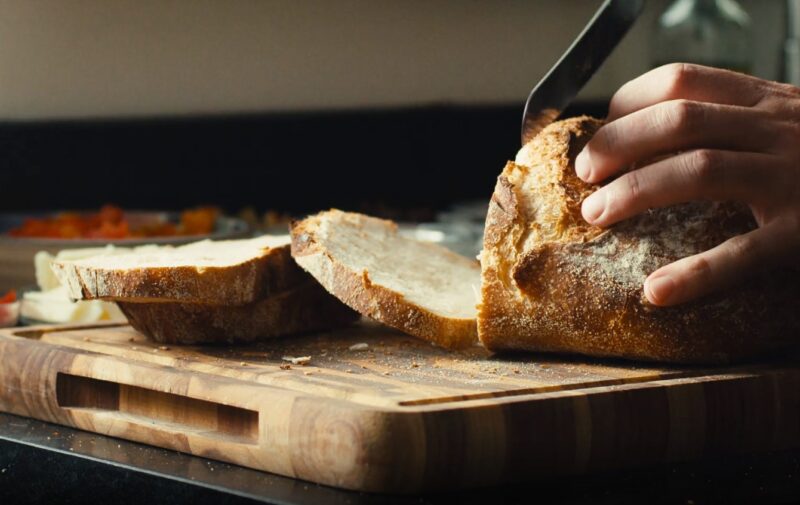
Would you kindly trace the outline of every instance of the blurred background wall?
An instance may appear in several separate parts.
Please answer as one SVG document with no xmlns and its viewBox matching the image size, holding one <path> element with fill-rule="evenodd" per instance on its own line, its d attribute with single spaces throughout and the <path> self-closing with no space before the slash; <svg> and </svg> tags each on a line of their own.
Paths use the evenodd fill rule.
<svg viewBox="0 0 800 505">
<path fill-rule="evenodd" d="M 246 206 L 301 214 L 332 206 L 404 219 L 430 219 L 437 211 L 464 200 L 488 201 L 498 173 L 519 147 L 519 124 L 524 100 L 532 87 L 565 50 L 601 2 L 591 0 L 0 0 L 0 211 L 91 208 L 110 202 L 129 208 L 179 209 L 198 204 L 215 204 L 232 213 Z M 642 18 L 566 114 L 604 115 L 609 97 L 620 85 L 650 68 L 649 47 L 656 18 L 668 2 L 649 0 Z M 786 24 L 784 0 L 739 0 L 752 17 L 755 51 L 754 74 L 777 79 Z"/>
<path fill-rule="evenodd" d="M 0 0 L 0 119 L 28 119 L 257 112 L 386 107 L 433 104 L 518 104 L 568 45 L 600 2 L 589 0 Z M 649 68 L 648 47 L 655 17 L 668 2 L 664 0 L 648 0 L 645 15 L 581 96 L 586 100 L 606 100 L 620 84 Z M 752 17 L 756 41 L 754 74 L 777 79 L 786 8 L 781 0 L 740 0 Z"/>
</svg>

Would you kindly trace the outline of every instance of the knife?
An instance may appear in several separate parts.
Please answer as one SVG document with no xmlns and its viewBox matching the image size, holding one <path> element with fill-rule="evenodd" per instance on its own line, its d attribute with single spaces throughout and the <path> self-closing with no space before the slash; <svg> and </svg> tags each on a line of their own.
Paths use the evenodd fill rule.
<svg viewBox="0 0 800 505">
<path fill-rule="evenodd" d="M 645 0 L 605 0 L 577 38 L 545 76 L 533 89 L 528 97 L 524 111 L 521 131 L 522 145 L 524 145 L 549 124 L 556 120 L 567 106 L 606 59 L 632 26 L 641 12 Z"/>
</svg>

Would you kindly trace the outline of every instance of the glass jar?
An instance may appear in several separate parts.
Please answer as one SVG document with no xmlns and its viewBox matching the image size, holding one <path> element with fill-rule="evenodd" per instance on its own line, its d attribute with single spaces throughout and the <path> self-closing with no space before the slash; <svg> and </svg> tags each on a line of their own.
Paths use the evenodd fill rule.
<svg viewBox="0 0 800 505">
<path fill-rule="evenodd" d="M 747 73 L 751 73 L 754 59 L 752 26 L 749 14 L 734 0 L 677 0 L 670 4 L 658 19 L 651 47 L 651 61 L 654 67 L 673 62 L 681 62 L 694 63 Z"/>
</svg>

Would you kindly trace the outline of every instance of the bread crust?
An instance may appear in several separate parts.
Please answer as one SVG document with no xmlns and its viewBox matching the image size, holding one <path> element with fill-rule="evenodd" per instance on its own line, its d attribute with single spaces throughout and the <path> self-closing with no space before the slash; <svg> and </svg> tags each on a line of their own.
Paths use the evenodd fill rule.
<svg viewBox="0 0 800 505">
<path fill-rule="evenodd" d="M 312 279 L 292 260 L 289 244 L 283 246 L 268 248 L 262 255 L 233 266 L 197 268 L 193 266 L 151 267 L 128 269 L 99 268 L 70 262 L 54 262 L 52 268 L 62 284 L 66 285 L 73 299 L 103 299 L 117 301 L 144 302 L 176 302 L 221 305 L 241 305 L 260 300 Z"/>
<path fill-rule="evenodd" d="M 739 286 L 678 307 L 657 307 L 648 303 L 641 289 L 646 275 L 663 265 L 710 248 L 731 237 L 752 230 L 756 226 L 747 208 L 731 203 L 697 202 L 651 211 L 605 230 L 586 224 L 580 216 L 580 202 L 597 187 L 585 183 L 574 175 L 574 157 L 602 123 L 586 116 L 554 123 L 527 145 L 517 158 L 531 166 L 510 162 L 499 177 L 488 211 L 482 263 L 482 299 L 478 309 L 479 338 L 489 350 L 530 350 L 681 363 L 725 363 L 747 359 L 794 345 L 800 325 L 800 279 L 796 271 L 784 270 L 755 275 Z"/>
<path fill-rule="evenodd" d="M 344 265 L 329 253 L 317 238 L 317 231 L 321 220 L 330 218 L 339 211 L 333 210 L 309 217 L 301 221 L 292 223 L 291 230 L 292 244 L 292 254 L 298 264 L 308 272 L 334 296 L 360 313 L 402 331 L 446 348 L 456 349 L 473 345 L 477 340 L 476 319 L 444 317 L 407 300 L 402 294 L 372 282 L 368 271 L 357 272 Z M 394 222 L 381 220 L 386 227 L 397 229 Z M 461 261 L 465 259 L 452 253 L 455 259 Z M 363 215 L 365 219 L 378 220 Z"/>
<path fill-rule="evenodd" d="M 118 302 L 119 307 L 136 330 L 158 342 L 169 344 L 218 344 L 247 343 L 268 338 L 304 332 L 327 330 L 345 326 L 357 320 L 361 316 L 326 292 L 315 280 L 311 279 L 301 285 L 258 301 L 243 305 L 213 305 L 169 302 L 161 303 Z"/>
</svg>

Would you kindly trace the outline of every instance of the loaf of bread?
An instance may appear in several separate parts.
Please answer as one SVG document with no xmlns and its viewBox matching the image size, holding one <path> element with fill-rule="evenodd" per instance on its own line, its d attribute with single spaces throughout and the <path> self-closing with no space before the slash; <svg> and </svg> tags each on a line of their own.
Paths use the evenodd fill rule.
<svg viewBox="0 0 800 505">
<path fill-rule="evenodd" d="M 750 358 L 795 344 L 800 326 L 800 280 L 796 272 L 778 271 L 756 275 L 734 288 L 676 307 L 655 307 L 646 302 L 642 289 L 645 278 L 660 267 L 681 258 L 707 250 L 729 238 L 751 230 L 756 225 L 747 207 L 733 203 L 695 202 L 651 211 L 603 230 L 585 223 L 580 212 L 581 201 L 597 188 L 581 181 L 574 173 L 574 159 L 602 122 L 581 116 L 551 124 L 519 152 L 515 162 L 509 162 L 498 179 L 487 216 L 482 263 L 482 295 L 478 313 L 479 338 L 489 350 L 529 350 L 684 363 L 723 363 Z"/>
<path fill-rule="evenodd" d="M 72 261 L 58 260 L 53 263 L 53 269 L 60 282 L 67 286 L 73 299 L 103 299 L 116 302 L 132 326 L 145 335 L 161 343 L 180 344 L 251 342 L 259 339 L 317 330 L 329 329 L 349 324 L 358 319 L 359 315 L 329 294 L 309 275 L 299 268 L 291 256 L 289 236 L 265 236 L 252 239 L 221 241 L 203 241 L 175 248 L 161 247 L 114 256 L 98 256 Z"/>
<path fill-rule="evenodd" d="M 298 264 L 318 280 L 329 292 L 360 313 L 410 334 L 447 348 L 465 347 L 477 342 L 476 309 L 480 280 L 480 267 L 476 261 L 456 254 L 441 246 L 404 237 L 398 233 L 396 225 L 392 222 L 359 214 L 330 210 L 292 224 L 292 254 Z"/>
</svg>

